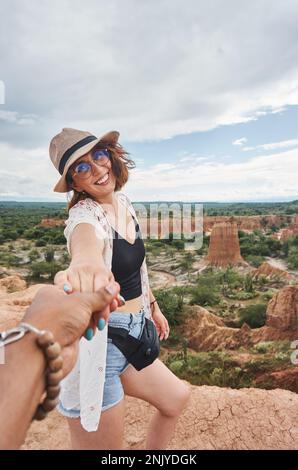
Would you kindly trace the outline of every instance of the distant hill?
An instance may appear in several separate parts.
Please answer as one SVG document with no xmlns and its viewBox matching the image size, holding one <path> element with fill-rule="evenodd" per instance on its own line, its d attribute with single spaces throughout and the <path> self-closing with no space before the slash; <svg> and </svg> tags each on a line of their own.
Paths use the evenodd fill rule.
<svg viewBox="0 0 298 470">
<path fill-rule="evenodd" d="M 163 204 L 191 204 L 193 209 L 194 209 L 195 204 L 203 204 L 205 215 L 262 215 L 271 214 L 294 215 L 298 215 L 298 199 L 290 202 L 215 202 L 217 201 L 204 202 L 196 201 L 198 202 L 177 201 L 165 201 L 161 200 L 155 201 L 133 201 L 133 205 L 141 204 L 149 210 L 150 204 L 160 205 Z M 16 208 L 21 209 L 32 209 L 57 210 L 65 210 L 67 207 L 67 201 L 61 202 L 16 201 L 0 201 L 0 210 L 7 210 Z"/>
</svg>

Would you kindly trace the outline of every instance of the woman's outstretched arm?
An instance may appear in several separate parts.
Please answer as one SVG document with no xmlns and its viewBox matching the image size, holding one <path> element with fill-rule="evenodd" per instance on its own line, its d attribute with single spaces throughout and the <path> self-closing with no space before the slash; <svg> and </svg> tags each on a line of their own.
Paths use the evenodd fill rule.
<svg viewBox="0 0 298 470">
<path fill-rule="evenodd" d="M 88 223 L 81 223 L 76 226 L 71 234 L 69 244 L 70 248 L 71 262 L 68 269 L 64 271 L 60 271 L 56 274 L 54 282 L 60 288 L 65 290 L 65 286 L 69 287 L 68 293 L 75 292 L 94 292 L 114 279 L 112 272 L 105 265 L 103 257 L 104 242 L 103 238 L 97 237 L 94 226 Z M 100 319 L 107 323 L 109 312 L 106 308 L 101 313 L 93 316 L 92 321 L 89 326 L 94 333 Z"/>
</svg>

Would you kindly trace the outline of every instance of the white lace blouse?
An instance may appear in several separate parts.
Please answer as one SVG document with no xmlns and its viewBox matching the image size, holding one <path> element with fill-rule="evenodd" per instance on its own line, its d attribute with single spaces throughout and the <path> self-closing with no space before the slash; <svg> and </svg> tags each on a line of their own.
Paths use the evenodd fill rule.
<svg viewBox="0 0 298 470">
<path fill-rule="evenodd" d="M 64 410 L 80 410 L 81 425 L 87 431 L 96 431 L 100 420 L 105 375 L 105 371 L 107 344 L 107 326 L 101 331 L 98 330 L 90 342 L 83 337 L 81 338 L 79 346 L 79 356 L 74 368 L 64 379 L 61 384 L 60 400 Z M 103 257 L 106 267 L 111 270 L 113 245 L 113 234 L 111 226 L 101 205 L 88 197 L 87 199 L 80 201 L 70 209 L 64 232 L 67 242 L 68 251 L 70 254 L 70 244 L 71 236 L 75 227 L 81 223 L 89 223 L 94 226 L 96 235 L 104 240 L 104 246 Z M 141 268 L 142 300 L 142 306 L 147 317 L 151 318 L 149 290 L 149 283 L 145 256 Z M 134 209 L 130 200 L 124 193 L 116 192 L 115 194 L 118 199 L 138 221 Z"/>
</svg>

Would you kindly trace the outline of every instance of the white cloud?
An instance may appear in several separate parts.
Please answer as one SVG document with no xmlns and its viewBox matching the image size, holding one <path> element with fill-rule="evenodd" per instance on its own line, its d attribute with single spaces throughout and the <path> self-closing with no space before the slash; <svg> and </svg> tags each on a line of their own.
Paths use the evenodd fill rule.
<svg viewBox="0 0 298 470">
<path fill-rule="evenodd" d="M 298 148 L 280 153 L 255 157 L 245 162 L 230 163 L 217 161 L 198 163 L 186 168 L 182 165 L 169 169 L 161 168 L 154 172 L 154 178 L 150 179 L 151 171 L 150 167 L 147 171 L 133 169 L 127 187 L 127 192 L 135 200 L 152 200 L 152 193 L 158 199 L 171 200 L 175 199 L 205 201 L 233 201 L 283 199 L 297 198 Z"/>
<path fill-rule="evenodd" d="M 242 147 L 247 141 L 247 138 L 243 137 L 241 138 L 236 140 L 232 142 L 233 145 Z"/>
<path fill-rule="evenodd" d="M 154 0 L 150 2 L 89 0 L 84 5 L 79 0 L 39 1 L 1 0 L 0 5 L 1 30 L 0 39 L 1 66 L 0 87 L 5 83 L 5 102 L 0 109 L 0 158 L 1 162 L 0 187 L 1 194 L 18 194 L 22 196 L 53 197 L 52 188 L 57 180 L 57 174 L 48 157 L 49 140 L 64 127 L 75 127 L 99 134 L 116 128 L 121 132 L 120 142 L 160 141 L 177 135 L 209 130 L 224 125 L 249 122 L 269 113 L 279 113 L 289 105 L 298 105 L 298 51 L 297 30 L 298 12 L 296 0 L 273 2 L 269 0 L 251 0 L 240 5 L 236 0 L 201 2 L 188 0 L 186 9 L 183 0 Z M 216 200 L 276 197 L 290 197 L 296 193 L 297 149 L 238 163 L 228 163 L 230 155 L 206 156 L 188 152 L 187 147 L 177 163 L 160 163 L 149 168 L 132 170 L 128 187 L 135 199 L 170 198 Z M 297 145 L 297 139 L 249 147 L 244 136 L 232 143 L 244 151 L 253 150 L 269 151 L 288 149 Z M 275 155 L 282 159 L 282 168 Z"/>
<path fill-rule="evenodd" d="M 27 201 L 27 197 L 34 197 L 42 199 L 47 198 L 55 198 L 62 201 L 65 200 L 65 196 L 58 195 L 51 191 L 58 179 L 59 175 L 50 161 L 47 148 L 20 149 L 9 144 L 0 143 L 0 162 L 1 166 L 0 179 L 0 196 L 11 197 L 17 196 L 22 197 Z"/>
<path fill-rule="evenodd" d="M 230 162 L 217 159 L 196 161 L 183 162 L 154 164 L 145 169 L 138 167 L 130 171 L 130 178 L 124 190 L 133 200 L 164 200 L 233 201 L 283 199 L 297 198 L 298 147 L 287 151 L 254 157 L 244 162 Z M 0 148 L 0 156 L 1 168 L 5 168 L 0 175 L 0 196 L 21 197 L 25 200 L 29 197 L 61 200 L 66 201 L 66 196 L 55 193 L 52 190 L 59 176 L 49 159 L 47 147 L 20 150 L 16 147 L 1 143 Z"/>
<path fill-rule="evenodd" d="M 242 149 L 243 151 L 262 150 L 274 150 L 278 149 L 287 148 L 298 146 L 298 139 L 290 139 L 292 140 L 288 140 L 272 143 L 263 144 L 253 147 L 243 147 Z"/>
<path fill-rule="evenodd" d="M 1 128 L 0 139 L 31 147 L 45 145 L 52 136 L 63 127 L 70 126 L 81 128 L 99 134 L 111 129 L 119 129 L 123 140 L 135 141 L 168 139 L 176 135 L 209 130 L 221 125 L 248 122 L 268 113 L 279 112 L 287 105 L 298 104 L 297 30 L 298 10 L 296 1 L 273 2 L 269 0 L 254 0 L 240 4 L 234 0 L 205 2 L 188 0 L 186 9 L 183 0 L 166 0 L 146 2 L 135 0 L 118 1 L 90 0 L 84 5 L 78 0 L 31 1 L 2 0 L 0 10 L 2 20 L 0 42 L 2 79 L 6 85 L 6 125 Z M 29 116 L 38 116 L 35 126 L 17 126 L 18 123 L 28 123 Z"/>
<path fill-rule="evenodd" d="M 36 123 L 37 116 L 33 114 L 21 114 L 19 113 L 14 111 L 10 111 L 0 110 L 0 121 L 3 121 L 11 124 L 22 125 L 20 126 L 27 125 L 32 125 Z"/>
<path fill-rule="evenodd" d="M 197 156 L 197 154 L 192 154 L 188 155 L 179 159 L 179 160 L 181 163 L 188 162 L 196 162 L 208 160 L 211 157 L 209 156 Z"/>
</svg>

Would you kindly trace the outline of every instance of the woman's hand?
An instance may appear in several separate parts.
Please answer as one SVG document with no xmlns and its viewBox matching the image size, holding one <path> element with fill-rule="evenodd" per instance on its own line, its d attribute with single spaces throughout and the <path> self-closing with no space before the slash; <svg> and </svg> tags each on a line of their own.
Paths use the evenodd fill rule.
<svg viewBox="0 0 298 470">
<path fill-rule="evenodd" d="M 154 309 L 152 313 L 152 318 L 156 327 L 160 340 L 167 339 L 168 339 L 170 331 L 169 325 L 167 320 L 165 316 L 162 313 L 156 302 L 154 305 Z"/>
<path fill-rule="evenodd" d="M 72 294 L 75 292 L 89 293 L 98 291 L 102 287 L 106 285 L 110 282 L 114 281 L 114 277 L 111 271 L 108 270 L 104 264 L 95 263 L 93 259 L 88 261 L 72 261 L 68 269 L 64 271 L 60 271 L 55 275 L 54 282 L 55 285 L 68 294 Z M 104 307 L 101 311 L 96 312 L 93 316 L 93 322 L 90 323 L 89 328 L 95 329 L 98 324 L 101 325 L 100 329 L 103 329 L 110 313 L 108 308 Z M 119 297 L 117 307 L 124 304 L 123 298 Z"/>
<path fill-rule="evenodd" d="M 37 293 L 31 305 L 27 310 L 23 320 L 35 326 L 40 329 L 50 330 L 62 348 L 62 354 L 64 358 L 64 374 L 68 373 L 74 365 L 77 357 L 78 347 L 78 341 L 84 333 L 91 321 L 94 325 L 93 312 L 100 311 L 104 309 L 115 310 L 118 305 L 117 296 L 120 290 L 119 283 L 113 282 L 107 285 L 108 290 L 104 287 L 100 288 L 97 293 L 74 293 L 68 296 L 55 286 L 47 286 L 40 289 Z"/>
<path fill-rule="evenodd" d="M 84 260 L 72 261 L 70 265 L 66 270 L 57 272 L 53 283 L 63 290 L 66 285 L 68 288 L 68 292 L 94 292 L 104 285 L 108 282 L 114 280 L 112 272 L 108 270 L 103 263 L 100 264 L 92 259 L 88 260 Z"/>
</svg>

